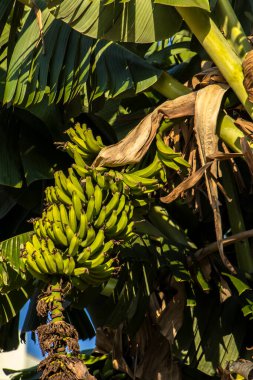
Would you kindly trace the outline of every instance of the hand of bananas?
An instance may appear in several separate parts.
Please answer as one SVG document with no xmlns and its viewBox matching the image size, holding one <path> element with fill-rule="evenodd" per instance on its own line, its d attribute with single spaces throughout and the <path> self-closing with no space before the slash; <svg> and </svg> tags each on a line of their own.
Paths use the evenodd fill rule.
<svg viewBox="0 0 253 380">
<path fill-rule="evenodd" d="M 73 166 L 68 169 L 67 176 L 62 170 L 54 173 L 55 185 L 47 187 L 45 191 L 45 207 L 41 217 L 34 221 L 34 234 L 31 241 L 27 243 L 22 253 L 22 257 L 27 269 L 33 276 L 46 282 L 50 275 L 69 276 L 74 286 L 84 291 L 88 285 L 96 286 L 108 279 L 115 270 L 118 242 L 127 240 L 132 233 L 133 224 L 132 220 L 134 205 L 146 205 L 145 194 L 149 194 L 160 188 L 165 180 L 163 165 L 160 157 L 164 157 L 166 150 L 171 150 L 162 141 L 161 136 L 157 135 L 157 152 L 152 163 L 143 168 L 129 166 L 120 171 L 103 167 L 93 168 L 89 166 L 104 145 L 100 137 L 95 138 L 91 130 L 84 125 L 77 124 L 67 130 L 70 141 L 64 144 L 64 148 L 74 160 Z"/>
</svg>

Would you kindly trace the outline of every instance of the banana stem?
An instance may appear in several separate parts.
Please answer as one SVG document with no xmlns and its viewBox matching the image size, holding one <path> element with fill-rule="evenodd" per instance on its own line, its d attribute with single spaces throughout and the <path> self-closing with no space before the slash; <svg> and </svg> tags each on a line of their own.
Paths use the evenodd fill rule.
<svg viewBox="0 0 253 380">
<path fill-rule="evenodd" d="M 216 132 L 218 135 L 233 152 L 240 153 L 242 152 L 240 143 L 240 139 L 241 137 L 245 137 L 242 131 L 237 128 L 234 123 L 233 119 L 229 116 L 222 112 L 219 117 L 218 120 L 216 128 Z"/>
<path fill-rule="evenodd" d="M 52 307 L 50 312 L 51 314 L 52 322 L 56 322 L 63 321 L 64 319 L 63 313 L 62 313 L 64 309 L 62 305 L 63 301 L 61 291 L 61 285 L 59 280 L 57 279 L 53 279 L 51 283 L 51 293 L 53 301 L 52 303 Z"/>
<path fill-rule="evenodd" d="M 232 48 L 241 59 L 243 59 L 247 53 L 247 52 L 251 50 L 251 46 L 237 17 L 229 0 L 218 0 L 216 5 L 215 12 L 217 20 L 221 30 Z"/>
<path fill-rule="evenodd" d="M 253 105 L 248 100 L 248 96 L 243 84 L 244 75 L 243 74 L 241 60 L 232 49 L 229 44 L 216 25 L 212 20 L 207 12 L 195 7 L 190 8 L 186 7 L 176 7 L 177 10 L 202 45 L 222 74 L 237 96 L 252 119 L 253 117 Z"/>
<path fill-rule="evenodd" d="M 240 207 L 239 200 L 236 188 L 233 177 L 227 163 L 223 161 L 222 166 L 222 177 L 223 185 L 228 196 L 231 200 L 231 202 L 226 201 L 226 203 L 230 225 L 231 226 L 232 234 L 237 234 L 241 232 L 245 231 L 245 226 L 242 212 Z M 235 243 L 235 249 L 238 265 L 241 270 L 249 273 L 253 273 L 253 256 L 252 256 L 249 244 L 248 239 L 246 239 Z"/>
<path fill-rule="evenodd" d="M 152 88 L 165 97 L 169 99 L 174 99 L 184 94 L 190 93 L 191 89 L 185 86 L 178 81 L 166 72 L 164 70 L 162 74 L 156 83 L 152 85 Z"/>
</svg>

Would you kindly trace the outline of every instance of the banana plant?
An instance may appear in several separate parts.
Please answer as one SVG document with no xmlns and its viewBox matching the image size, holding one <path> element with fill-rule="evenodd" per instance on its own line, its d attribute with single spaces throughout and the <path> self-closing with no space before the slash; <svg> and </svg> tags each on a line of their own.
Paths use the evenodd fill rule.
<svg viewBox="0 0 253 380">
<path fill-rule="evenodd" d="M 1 102 L 5 105 L 29 110 L 48 124 L 48 104 L 61 111 L 58 119 L 65 125 L 77 121 L 85 122 L 93 120 L 93 132 L 97 123 L 122 137 L 122 119 L 129 130 L 165 98 L 174 99 L 206 85 L 200 81 L 197 87 L 185 86 L 172 76 L 181 61 L 190 57 L 191 77 L 199 71 L 203 58 L 213 61 L 232 91 L 224 98 L 217 124 L 217 133 L 228 149 L 241 155 L 240 139 L 245 135 L 231 117 L 236 113 L 246 118 L 244 110 L 248 113 L 247 127 L 251 125 L 252 107 L 243 83 L 242 63 L 251 47 L 229 1 L 171 0 L 114 2 L 94 2 L 77 0 L 51 1 L 3 1 L 0 6 L 1 62 L 0 79 Z M 173 345 L 173 353 L 181 362 L 214 377 L 217 366 L 242 355 L 245 345 L 243 323 L 240 319 L 227 324 L 227 315 L 239 312 L 237 291 L 245 316 L 252 316 L 251 272 L 252 260 L 249 244 L 237 245 L 231 255 L 242 273 L 228 273 L 216 254 L 211 261 L 199 259 L 204 243 L 216 239 L 208 215 L 209 206 L 204 199 L 203 215 L 204 223 L 200 224 L 188 210 L 185 199 L 165 206 L 159 202 L 159 188 L 142 198 L 142 192 L 146 193 L 163 178 L 167 192 L 176 189 L 183 177 L 188 175 L 189 166 L 179 149 L 183 135 L 189 145 L 192 141 L 185 132 L 189 125 L 168 124 L 161 129 L 143 162 L 131 165 L 115 177 L 135 193 L 134 205 L 138 212 L 134 215 L 137 237 L 124 247 L 119 256 L 124 270 L 112 281 L 113 295 L 108 303 L 112 316 L 102 323 L 117 328 L 121 322 L 128 333 L 120 338 L 131 342 L 131 348 L 137 343 L 133 338 L 146 323 L 144 311 L 153 316 L 162 314 L 162 308 L 148 310 L 149 301 L 158 302 L 168 311 L 173 303 L 181 300 L 186 309 L 182 307 L 175 321 L 182 330 L 175 341 L 163 326 L 161 316 L 159 342 L 165 337 Z M 46 220 L 54 214 L 53 220 L 58 219 L 55 206 L 53 210 L 46 210 L 41 227 L 34 221 L 38 237 L 46 226 L 51 237 L 55 236 L 54 256 L 59 269 L 49 260 L 50 272 L 58 274 L 49 281 L 45 276 L 43 262 L 38 256 L 39 269 L 30 259 L 36 256 L 32 250 L 31 258 L 23 257 L 30 275 L 44 283 L 50 282 L 50 287 L 41 299 L 41 312 L 50 299 L 53 303 L 52 318 L 54 322 L 62 322 L 62 284 L 59 280 L 60 266 L 58 247 L 70 249 L 70 240 L 66 243 L 56 223 L 52 232 Z M 89 139 L 88 149 L 94 150 L 92 157 L 87 157 L 87 143 L 69 131 L 69 136 L 79 142 L 79 156 L 71 143 L 59 144 L 75 159 L 74 168 L 80 177 L 89 178 L 85 164 L 90 165 L 101 147 L 101 140 Z M 232 189 L 224 182 L 228 212 L 224 211 L 224 229 L 232 228 L 234 236 L 251 225 L 244 207 L 230 207 L 229 199 Z M 131 351 L 125 362 L 130 363 L 135 355 L 136 365 L 130 365 L 127 373 L 133 378 L 147 378 L 144 368 L 155 370 L 147 365 L 154 354 L 147 351 L 146 358 L 138 357 L 137 351 Z M 74 231 L 76 227 L 69 191 L 57 192 L 51 182 L 46 193 L 48 203 L 66 203 L 69 207 L 67 216 Z M 89 278 L 78 263 L 79 275 L 72 283 L 77 294 L 70 293 L 69 298 L 81 301 L 83 294 L 92 294 L 92 284 L 82 283 L 78 277 Z M 163 46 L 165 55 L 169 53 L 168 67 L 156 67 L 156 62 L 149 53 L 154 49 L 160 49 L 162 39 L 167 39 Z M 173 53 L 173 43 L 176 50 L 181 27 L 185 30 L 188 26 L 187 52 Z M 159 171 L 155 178 L 141 186 L 138 176 L 149 173 L 156 165 Z M 201 308 L 207 309 L 208 299 L 212 299 L 214 314 L 208 313 L 201 319 Z M 226 307 L 217 307 L 220 298 L 223 302 L 232 295 L 237 299 Z M 86 178 L 82 185 L 88 194 L 92 192 L 93 182 Z M 153 153 L 158 146 L 163 163 L 153 162 Z M 71 253 L 76 251 L 77 236 L 71 236 Z M 49 361 L 42 364 L 45 376 L 50 375 Z M 73 202 L 80 218 L 80 203 L 75 195 Z M 205 358 L 204 347 L 206 341 L 213 343 Z M 92 305 L 89 310 L 95 320 L 99 311 Z M 117 221 L 114 212 L 114 219 L 107 220 L 109 231 Z M 237 164 L 242 173 L 247 173 L 244 162 Z M 75 332 L 70 329 L 68 339 L 76 340 Z M 23 162 L 42 160 L 31 155 Z M 105 295 L 110 288 L 96 287 Z M 215 327 L 207 334 L 214 315 Z M 82 190 L 75 181 L 80 198 L 82 202 Z M 204 187 L 200 184 L 198 196 L 202 197 Z M 175 378 L 180 370 L 172 366 Z M 113 303 L 113 297 L 120 302 L 117 308 Z M 115 188 L 112 169 L 111 189 Z M 64 344 L 59 344 L 57 354 L 64 348 Z M 28 142 L 25 146 L 28 153 L 32 143 Z M 181 320 L 184 310 L 186 314 L 183 325 Z M 59 185 L 65 181 L 61 173 Z M 22 181 L 29 184 L 29 175 Z M 193 58 L 199 63 L 193 68 Z M 184 80 L 177 71 L 177 79 Z M 31 244 L 39 244 L 35 237 Z M 5 273 L 12 273 L 7 265 Z M 86 111 L 97 113 L 87 116 Z M 83 257 L 90 253 L 86 248 Z M 124 286 L 124 276 L 129 279 Z M 172 352 L 166 351 L 166 359 Z M 146 206 L 149 213 L 142 212 Z M 205 330 L 206 319 L 210 321 Z M 186 355 L 184 347 L 190 348 Z M 162 375 L 166 380 L 168 371 Z M 240 326 L 237 331 L 232 325 Z M 238 223 L 232 223 L 235 216 Z M 222 324 L 224 329 L 217 331 Z M 163 294 L 166 300 L 159 298 Z"/>
</svg>

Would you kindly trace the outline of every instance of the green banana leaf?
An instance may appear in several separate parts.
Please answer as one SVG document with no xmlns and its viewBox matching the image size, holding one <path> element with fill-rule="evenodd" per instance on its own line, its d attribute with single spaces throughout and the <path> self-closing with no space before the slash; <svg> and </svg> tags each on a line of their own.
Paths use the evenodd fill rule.
<svg viewBox="0 0 253 380">
<path fill-rule="evenodd" d="M 96 41 L 73 30 L 67 25 L 61 21 L 55 20 L 48 10 L 44 9 L 42 13 L 44 34 L 44 49 L 41 40 L 38 46 L 39 29 L 34 14 L 33 9 L 24 16 L 23 25 L 11 57 L 7 73 L 3 103 L 27 107 L 32 104 L 39 104 L 45 96 L 50 104 L 59 102 L 68 103 L 79 94 L 93 101 L 102 95 L 106 98 L 110 98 L 127 93 L 137 93 L 145 90 L 158 80 L 162 71 L 149 64 L 143 59 L 122 46 L 112 42 Z M 42 53 L 45 48 L 45 54 Z"/>
<path fill-rule="evenodd" d="M 18 289 L 15 289 L 5 294 L 0 294 L 0 326 L 2 326 L 9 322 L 11 319 L 18 315 L 19 312 L 26 302 L 28 301 L 32 294 L 33 290 L 32 282 L 29 280 L 26 284 Z"/>
<path fill-rule="evenodd" d="M 1 260 L 0 264 L 0 268 L 1 284 L 11 288 L 13 281 L 18 287 L 18 282 L 20 277 L 25 280 L 26 278 L 26 273 L 22 262 L 20 258 L 21 249 L 27 241 L 29 241 L 32 232 L 28 232 L 21 234 L 8 239 L 0 243 L 0 252 L 1 252 L 0 256 Z M 9 267 L 12 269 L 8 272 Z"/>
<path fill-rule="evenodd" d="M 108 40 L 128 42 L 147 43 L 170 37 L 179 30 L 181 23 L 181 18 L 177 13 L 173 7 L 166 7 L 154 0 L 116 1 L 107 1 L 103 0 L 90 2 L 89 0 L 64 0 L 55 7 L 54 2 L 50 7 L 50 0 L 48 6 L 54 16 L 69 24 L 72 28 L 84 34 L 94 38 L 104 38 Z M 191 3 L 208 3 L 206 0 L 200 1 L 187 1 Z"/>
<path fill-rule="evenodd" d="M 218 366 L 225 367 L 227 362 L 238 359 L 242 345 L 246 329 L 240 309 L 240 305 L 237 297 L 231 297 L 222 304 L 217 304 L 217 298 L 214 293 L 201 297 L 197 297 L 197 306 L 193 308 L 188 306 L 185 310 L 185 314 L 184 323 L 176 338 L 174 346 L 174 353 L 179 360 L 183 363 L 204 373 L 210 376 L 214 376 Z"/>
</svg>

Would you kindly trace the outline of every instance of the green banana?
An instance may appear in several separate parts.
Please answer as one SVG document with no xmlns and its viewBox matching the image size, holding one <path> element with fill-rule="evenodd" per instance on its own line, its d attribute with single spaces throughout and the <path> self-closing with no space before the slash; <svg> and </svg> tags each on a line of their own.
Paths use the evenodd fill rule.
<svg viewBox="0 0 253 380">
<path fill-rule="evenodd" d="M 97 172 L 96 168 L 94 171 L 94 176 L 96 181 L 98 185 L 101 189 L 105 189 L 107 186 L 108 181 L 106 176 L 103 173 Z"/>
<path fill-rule="evenodd" d="M 100 265 L 104 263 L 105 257 L 105 253 L 101 252 L 97 257 L 90 260 L 86 260 L 85 262 L 85 266 L 90 270 L 90 268 L 94 268 L 99 266 Z"/>
<path fill-rule="evenodd" d="M 75 135 L 71 136 L 71 140 L 80 148 L 83 153 L 87 155 L 88 154 L 90 154 L 90 150 L 85 140 L 81 139 L 76 133 Z"/>
<path fill-rule="evenodd" d="M 71 241 L 69 245 L 68 252 L 69 255 L 71 256 L 75 256 L 78 252 L 78 251 L 80 244 L 80 240 L 77 234 L 73 234 L 75 235 L 73 236 Z"/>
<path fill-rule="evenodd" d="M 60 171 L 56 171 L 54 174 L 55 181 L 55 185 L 61 189 L 62 191 L 66 192 L 67 190 L 66 179 L 67 179 L 63 171 L 61 169 Z"/>
<path fill-rule="evenodd" d="M 89 200 L 87 206 L 86 213 L 88 222 L 90 222 L 90 224 L 93 220 L 94 215 L 95 211 L 95 200 L 94 195 L 92 195 Z"/>
<path fill-rule="evenodd" d="M 82 274 L 87 274 L 89 272 L 87 268 L 85 267 L 78 267 L 80 268 L 75 268 L 73 272 L 73 275 L 78 277 L 79 276 L 84 275 Z"/>
<path fill-rule="evenodd" d="M 76 233 L 77 231 L 77 218 L 76 211 L 73 205 L 74 204 L 72 204 L 69 209 L 68 217 L 69 221 L 69 225 L 73 232 Z M 81 213 L 81 210 L 80 211 Z"/>
<path fill-rule="evenodd" d="M 42 236 L 41 233 L 39 225 L 39 219 L 37 218 L 33 220 L 33 228 L 36 235 L 37 236 L 41 237 Z"/>
<path fill-rule="evenodd" d="M 43 242 L 42 243 L 44 243 L 44 246 L 47 247 L 47 248 L 50 253 L 50 254 L 54 254 L 53 253 L 56 247 L 55 246 L 54 241 L 48 238 Z M 43 248 L 43 244 L 42 245 Z"/>
<path fill-rule="evenodd" d="M 134 171 L 129 172 L 129 174 L 135 173 L 134 174 L 140 177 L 150 178 L 156 175 L 162 167 L 162 164 L 157 155 L 156 153 L 154 159 L 151 164 L 142 169 Z"/>
<path fill-rule="evenodd" d="M 126 202 L 126 195 L 124 194 L 123 193 L 120 197 L 119 203 L 117 209 L 117 215 L 119 215 L 121 213 L 125 206 Z"/>
<path fill-rule="evenodd" d="M 66 207 L 62 202 L 59 206 L 60 216 L 62 226 L 66 228 L 67 225 L 68 227 L 69 221 L 68 216 L 68 212 Z"/>
<path fill-rule="evenodd" d="M 104 229 L 100 229 L 97 233 L 95 238 L 91 245 L 89 246 L 91 250 L 91 252 L 90 256 L 93 257 L 103 245 L 104 243 L 105 236 Z"/>
<path fill-rule="evenodd" d="M 48 269 L 48 273 L 53 274 L 57 273 L 57 267 L 54 258 L 53 254 L 49 252 L 48 248 L 46 247 L 42 249 L 42 255 L 46 264 L 46 265 Z"/>
<path fill-rule="evenodd" d="M 107 274 L 111 274 L 112 272 L 116 270 L 116 269 L 114 266 L 112 267 L 116 260 L 115 258 L 109 258 L 106 262 L 100 265 L 95 267 L 90 270 L 90 274 L 91 273 L 94 275 L 102 277 Z"/>
<path fill-rule="evenodd" d="M 89 247 L 85 247 L 83 251 L 78 254 L 77 261 L 78 263 L 85 264 L 86 260 L 88 260 L 90 256 L 91 252 L 91 248 Z"/>
<path fill-rule="evenodd" d="M 71 271 L 70 268 L 70 257 L 64 257 L 63 260 L 63 273 L 68 276 L 68 274 L 69 276 Z M 72 271 L 73 273 L 73 270 Z"/>
<path fill-rule="evenodd" d="M 176 171 L 179 171 L 180 170 L 180 166 L 175 163 L 174 160 L 167 157 L 162 154 L 163 153 L 158 152 L 158 156 L 159 158 L 165 166 Z"/>
<path fill-rule="evenodd" d="M 78 237 L 82 240 L 85 236 L 86 238 L 88 227 L 88 221 L 87 216 L 85 212 L 81 212 L 79 224 L 79 228 L 77 232 Z"/>
<path fill-rule="evenodd" d="M 75 233 L 74 232 L 69 225 L 66 225 L 65 228 L 65 232 L 68 242 L 69 245 Z"/>
<path fill-rule="evenodd" d="M 34 256 L 34 260 L 35 260 L 37 265 L 41 272 L 47 274 L 49 273 L 48 268 L 46 264 L 45 260 L 40 251 L 35 251 Z"/>
<path fill-rule="evenodd" d="M 117 210 L 113 210 L 112 214 L 111 215 L 107 221 L 105 225 L 105 229 L 106 233 L 110 233 L 110 232 L 115 225 L 116 225 L 118 217 L 117 216 Z"/>
<path fill-rule="evenodd" d="M 72 195 L 72 199 L 73 207 L 74 207 L 77 219 L 80 220 L 81 214 L 83 207 L 83 206 L 82 202 L 80 198 L 75 191 L 74 191 Z"/>
<path fill-rule="evenodd" d="M 29 271 L 29 268 L 32 268 L 33 271 L 39 275 L 43 274 L 43 273 L 39 268 L 35 260 L 32 255 L 31 256 L 28 252 L 26 259 L 26 265 L 28 268 Z"/>
<path fill-rule="evenodd" d="M 90 154 L 83 150 L 84 149 L 79 148 L 79 146 L 70 142 L 67 142 L 64 146 L 64 150 L 74 159 L 75 152 L 76 152 L 81 155 L 82 158 L 87 161 L 88 160 L 90 159 Z"/>
<path fill-rule="evenodd" d="M 158 180 L 155 178 L 148 178 L 141 176 L 139 176 L 134 173 L 129 174 L 127 173 L 122 173 L 123 179 L 124 182 L 130 187 L 134 188 L 137 186 L 141 184 L 143 186 L 153 186 L 158 184 Z"/>
<path fill-rule="evenodd" d="M 84 248 L 90 246 L 93 242 L 96 236 L 96 233 L 92 226 L 93 225 L 89 225 L 87 231 L 86 239 L 85 240 L 81 242 L 80 246 Z"/>
<path fill-rule="evenodd" d="M 97 142 L 100 147 L 101 148 L 105 146 L 103 143 L 101 136 L 97 135 L 96 140 Z"/>
<path fill-rule="evenodd" d="M 75 131 L 81 139 L 85 140 L 86 139 L 85 134 L 86 129 L 87 131 L 87 126 L 84 124 L 82 124 L 82 126 L 79 123 L 75 124 L 75 128 L 74 126 Z"/>
<path fill-rule="evenodd" d="M 55 223 L 53 223 L 53 227 L 52 225 L 54 235 L 55 237 L 56 243 L 63 246 L 68 246 L 68 241 L 66 236 L 63 231 L 61 227 Z"/>
<path fill-rule="evenodd" d="M 53 220 L 54 222 L 60 224 L 58 225 L 62 225 L 61 220 L 61 216 L 59 208 L 57 204 L 55 203 L 53 203 L 51 207 L 52 207 L 52 212 Z"/>
<path fill-rule="evenodd" d="M 76 165 L 82 167 L 80 168 L 85 168 L 83 169 L 87 171 L 85 172 L 88 173 L 88 170 L 85 169 L 86 168 L 86 164 L 81 154 L 76 150 L 74 152 L 74 158 L 73 156 Z"/>
<path fill-rule="evenodd" d="M 115 192 L 112 197 L 108 203 L 107 202 L 106 209 L 106 218 L 111 215 L 112 211 L 116 209 L 117 209 L 119 202 L 121 194 L 120 192 Z"/>
<path fill-rule="evenodd" d="M 47 282 L 48 281 L 48 277 L 44 274 L 35 270 L 34 270 L 33 266 L 31 266 L 29 262 L 26 260 L 25 264 L 27 269 L 30 273 L 32 276 L 33 277 L 43 281 L 43 282 Z"/>
<path fill-rule="evenodd" d="M 73 197 L 72 196 L 75 191 L 76 193 L 82 202 L 86 202 L 86 199 L 84 193 L 78 189 L 79 188 L 75 186 L 70 179 L 71 178 L 67 178 L 67 187 L 69 195 L 69 196 Z"/>
<path fill-rule="evenodd" d="M 48 186 L 45 190 L 45 193 L 46 203 L 49 204 L 53 202 L 53 200 L 51 196 L 51 193 Z"/>
<path fill-rule="evenodd" d="M 69 257 L 69 262 L 68 271 L 68 275 L 72 275 L 75 269 L 75 261 L 73 257 Z"/>
<path fill-rule="evenodd" d="M 83 193 L 83 189 L 81 185 L 79 180 L 75 174 L 74 170 L 72 169 L 74 168 L 70 168 L 68 169 L 69 177 L 69 178 L 73 184 L 80 192 L 81 193 Z"/>
<path fill-rule="evenodd" d="M 50 238 L 53 241 L 57 241 L 57 238 L 55 236 L 52 225 L 54 223 L 47 221 L 49 220 L 44 220 L 44 222 L 47 234 L 46 238 Z"/>
<path fill-rule="evenodd" d="M 72 166 L 79 176 L 84 178 L 89 172 L 86 168 L 76 163 L 77 164 L 72 164 Z"/>
<path fill-rule="evenodd" d="M 164 143 L 162 136 L 158 133 L 156 136 L 156 145 L 158 152 L 165 156 L 167 159 L 171 159 L 182 156 L 180 155 L 182 154 L 174 152 L 174 150 L 170 147 Z"/>
<path fill-rule="evenodd" d="M 95 191 L 91 176 L 87 176 L 83 182 L 84 182 L 85 186 L 85 191 L 88 198 L 89 199 L 90 199 L 92 195 L 93 196 Z"/>
<path fill-rule="evenodd" d="M 99 214 L 97 218 L 94 223 L 94 226 L 97 228 L 101 228 L 105 221 L 106 217 L 106 206 L 103 206 L 101 209 Z"/>
<path fill-rule="evenodd" d="M 61 250 L 55 249 L 53 256 L 54 261 L 56 265 L 57 271 L 57 273 L 62 274 L 64 273 L 64 264 L 62 254 L 60 251 Z"/>
<path fill-rule="evenodd" d="M 55 189 L 57 197 L 58 200 L 63 203 L 67 205 L 71 205 L 72 204 L 72 200 L 63 190 L 58 187 L 55 188 Z"/>
<path fill-rule="evenodd" d="M 34 247 L 35 250 L 39 250 L 41 247 L 41 245 L 40 240 L 39 240 L 37 235 L 35 234 L 33 234 L 32 239 L 32 243 Z"/>
<path fill-rule="evenodd" d="M 96 184 L 94 192 L 95 204 L 95 215 L 96 217 L 99 213 L 101 209 L 102 205 L 103 198 L 103 194 L 101 188 L 97 185 Z"/>
<path fill-rule="evenodd" d="M 126 211 L 124 210 L 123 210 L 119 219 L 117 225 L 114 226 L 114 228 L 107 232 L 108 237 L 117 237 L 121 235 L 122 233 L 126 228 L 129 222 L 129 219 Z"/>
<path fill-rule="evenodd" d="M 98 154 L 99 153 L 101 149 L 98 143 L 94 137 L 91 129 L 87 129 L 85 132 L 86 141 L 87 147 L 88 147 L 90 152 L 94 154 Z"/>
</svg>

